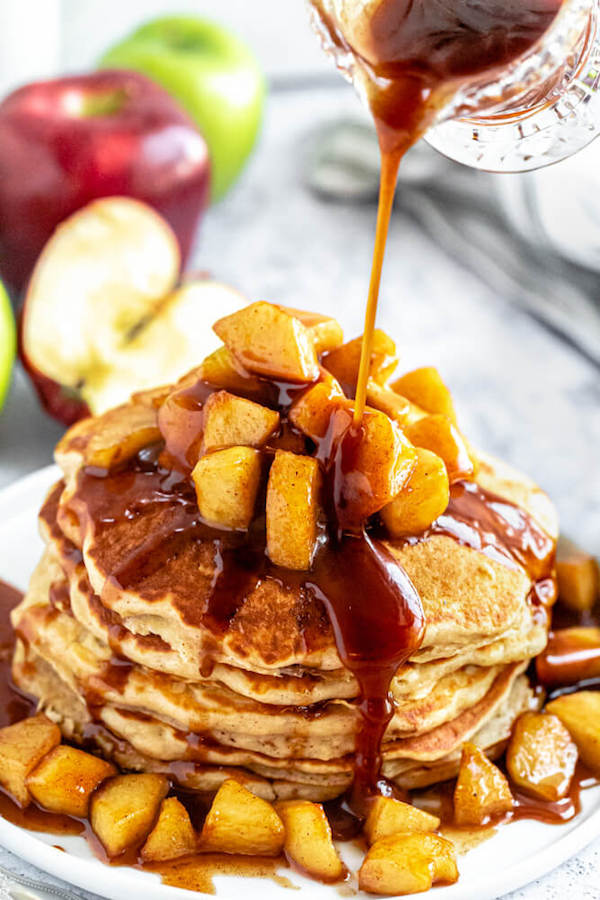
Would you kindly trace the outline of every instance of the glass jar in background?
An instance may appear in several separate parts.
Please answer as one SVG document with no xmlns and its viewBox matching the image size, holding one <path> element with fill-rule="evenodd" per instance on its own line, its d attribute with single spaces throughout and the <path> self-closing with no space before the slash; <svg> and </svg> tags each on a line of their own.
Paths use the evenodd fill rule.
<svg viewBox="0 0 600 900">
<path fill-rule="evenodd" d="M 476 169 L 501 172 L 522 172 L 545 166 L 571 156 L 592 141 L 600 131 L 600 0 L 564 0 L 547 30 L 523 54 L 487 75 L 477 74 L 477 59 L 471 75 L 457 76 L 461 85 L 455 89 L 450 82 L 439 95 L 436 116 L 424 139 L 445 156 Z M 462 53 L 470 53 L 468 41 L 461 50 L 462 35 L 485 34 L 486 13 L 501 26 L 503 14 L 510 17 L 510 3 L 504 13 L 501 0 L 483 0 L 477 4 L 461 0 L 453 18 L 451 5 L 440 4 L 440 32 L 428 30 L 428 22 L 423 20 L 423 5 L 405 0 L 308 0 L 313 25 L 325 52 L 333 58 L 337 66 L 366 100 L 370 84 L 386 85 L 385 65 L 395 65 L 394 35 L 406 24 L 405 51 L 409 52 L 411 35 L 416 41 L 416 59 L 421 52 L 425 61 L 429 42 L 443 64 L 446 54 L 459 73 Z M 382 75 L 376 69 L 383 8 L 400 26 L 382 46 Z M 523 10 L 522 27 L 526 36 L 528 15 L 533 23 L 553 6 L 540 1 Z M 502 57 L 499 39 L 492 40 L 497 60 Z M 516 31 L 507 40 L 515 41 Z M 436 24 L 435 14 L 430 27 Z"/>
<path fill-rule="evenodd" d="M 499 172 L 523 172 L 549 165 L 573 155 L 591 142 L 600 133 L 600 0 L 565 0 L 552 25 L 536 45 L 493 80 L 471 84 L 459 90 L 449 105 L 443 109 L 438 123 L 425 134 L 425 141 L 446 156 L 473 168 Z"/>
</svg>

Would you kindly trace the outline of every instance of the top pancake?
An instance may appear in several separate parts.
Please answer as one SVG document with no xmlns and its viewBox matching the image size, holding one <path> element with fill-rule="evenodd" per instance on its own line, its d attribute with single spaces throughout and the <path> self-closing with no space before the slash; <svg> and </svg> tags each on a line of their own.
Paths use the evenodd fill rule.
<svg viewBox="0 0 600 900">
<path fill-rule="evenodd" d="M 153 420 L 156 412 L 148 407 L 131 404 L 79 424 L 64 437 L 55 455 L 66 476 L 66 486 L 49 501 L 42 513 L 43 530 L 66 565 L 65 536 L 81 553 L 90 588 L 105 609 L 118 616 L 131 633 L 157 636 L 183 657 L 183 668 L 201 665 L 203 660 L 245 670 L 268 673 L 297 666 L 327 672 L 342 668 L 328 616 L 320 601 L 308 591 L 268 574 L 250 585 L 224 627 L 215 628 L 208 616 L 211 593 L 220 562 L 213 542 L 201 538 L 189 525 L 191 511 L 185 503 L 128 501 L 128 477 L 95 478 L 103 502 L 91 502 L 87 487 L 94 476 L 85 473 L 86 451 L 90 442 L 112 444 L 131 424 L 132 418 Z M 387 545 L 408 574 L 422 600 L 427 626 L 422 644 L 412 663 L 439 660 L 529 633 L 534 625 L 528 596 L 533 583 L 529 575 L 515 559 L 477 550 L 443 534 L 434 534 L 412 543 L 392 542 Z M 520 506 L 552 537 L 556 535 L 556 519 L 549 499 L 533 482 L 487 456 L 483 457 L 478 482 L 488 491 Z M 143 550 L 143 565 L 133 564 Z"/>
</svg>

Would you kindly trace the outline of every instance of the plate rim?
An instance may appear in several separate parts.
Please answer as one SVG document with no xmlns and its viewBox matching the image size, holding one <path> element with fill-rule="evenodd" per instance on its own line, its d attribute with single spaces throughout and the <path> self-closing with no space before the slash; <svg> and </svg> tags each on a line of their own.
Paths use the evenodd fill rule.
<svg viewBox="0 0 600 900">
<path fill-rule="evenodd" d="M 69 885 L 88 890 L 91 879 L 99 882 L 95 894 L 116 900 L 127 897 L 128 888 L 139 890 L 143 884 L 148 900 L 182 900 L 198 895 L 195 891 L 163 884 L 157 875 L 127 866 L 109 867 L 94 857 L 88 858 L 55 848 L 38 837 L 36 833 L 20 827 L 0 817 L 0 844 L 18 857 Z M 495 874 L 495 884 L 489 893 L 481 883 L 469 884 L 460 882 L 448 888 L 436 888 L 436 894 L 440 899 L 453 897 L 457 900 L 495 900 L 512 891 L 525 887 L 535 880 L 548 874 L 587 846 L 600 835 L 600 801 L 598 807 L 567 832 L 536 852 L 534 856 L 515 863 L 505 872 L 500 871 Z M 19 496 L 26 502 L 15 515 L 20 515 L 27 511 L 28 494 L 33 491 L 45 492 L 61 474 L 59 467 L 52 464 L 34 471 L 0 489 L 0 512 L 7 502 L 13 504 Z M 14 507 L 4 520 L 0 532 L 10 527 L 10 520 L 15 514 Z M 216 895 L 223 900 L 237 900 L 232 896 L 220 892 Z M 551 825 L 547 828 L 560 829 L 560 825 Z M 590 790 L 600 791 L 599 786 Z M 61 836 L 54 836 L 59 843 Z"/>
</svg>

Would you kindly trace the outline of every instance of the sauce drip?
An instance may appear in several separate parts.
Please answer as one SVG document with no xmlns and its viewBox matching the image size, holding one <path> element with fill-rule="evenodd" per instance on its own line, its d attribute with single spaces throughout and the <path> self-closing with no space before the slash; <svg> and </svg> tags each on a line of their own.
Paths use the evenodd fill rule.
<svg viewBox="0 0 600 900">
<path fill-rule="evenodd" d="M 381 0 L 377 3 L 360 5 L 332 0 L 310 0 L 315 12 L 314 20 L 324 47 L 340 59 L 357 87 L 364 95 L 374 120 L 381 152 L 381 172 L 377 222 L 355 407 L 355 423 L 360 422 L 365 408 L 366 392 L 381 276 L 398 169 L 403 155 L 424 133 L 459 86 L 505 67 L 534 46 L 550 26 L 559 10 L 562 0 L 488 0 L 475 4 L 467 0 L 456 0 L 449 4 L 426 0 Z"/>
<path fill-rule="evenodd" d="M 368 536 L 345 535 L 337 545 L 318 558 L 312 578 L 306 584 L 325 606 L 333 626 L 337 648 L 343 663 L 356 677 L 360 690 L 361 729 L 357 737 L 352 807 L 362 813 L 369 797 L 379 793 L 391 794 L 391 789 L 381 777 L 381 748 L 384 735 L 393 715 L 394 707 L 389 692 L 391 682 L 397 670 L 418 648 L 422 640 L 425 624 L 420 598 L 407 575 L 383 545 L 378 545 Z"/>
</svg>

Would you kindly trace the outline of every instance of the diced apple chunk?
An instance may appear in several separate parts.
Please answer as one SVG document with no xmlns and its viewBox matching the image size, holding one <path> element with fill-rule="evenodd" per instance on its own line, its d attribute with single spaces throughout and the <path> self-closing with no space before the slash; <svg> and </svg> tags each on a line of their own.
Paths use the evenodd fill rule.
<svg viewBox="0 0 600 900">
<path fill-rule="evenodd" d="M 289 413 L 289 419 L 291 423 L 308 437 L 317 442 L 325 437 L 335 410 L 341 408 L 350 408 L 350 401 L 345 397 L 341 388 L 336 380 L 331 376 L 323 379 L 305 391 L 292 403 Z"/>
<path fill-rule="evenodd" d="M 136 405 L 140 405 L 145 406 L 151 409 L 158 410 L 173 389 L 172 385 L 164 385 L 158 387 L 134 392 L 131 397 L 131 402 Z"/>
<path fill-rule="evenodd" d="M 276 804 L 276 809 L 284 825 L 285 831 L 284 853 L 291 861 L 310 876 L 324 882 L 335 882 L 342 878 L 345 870 L 333 842 L 331 828 L 321 805 L 305 800 L 292 800 Z"/>
<path fill-rule="evenodd" d="M 279 450 L 275 455 L 269 474 L 266 503 L 267 554 L 275 565 L 297 570 L 306 570 L 310 568 L 317 542 L 320 510 L 321 473 L 318 461 L 313 458 Z"/>
<path fill-rule="evenodd" d="M 581 760 L 595 775 L 600 776 L 600 692 L 592 691 L 581 691 L 561 696 L 548 703 L 546 709 L 558 717 L 569 732 L 578 749 Z"/>
<path fill-rule="evenodd" d="M 198 377 L 211 385 L 260 400 L 265 393 L 265 384 L 257 377 L 244 372 L 240 372 L 232 355 L 226 347 L 222 346 L 205 358 L 200 367 Z"/>
<path fill-rule="evenodd" d="M 416 464 L 416 449 L 406 438 L 401 430 L 388 416 L 376 410 L 367 409 L 363 416 L 355 449 L 352 454 L 352 466 L 344 471 L 342 490 L 344 527 L 353 527 L 380 510 L 399 494 L 406 483 Z M 351 420 L 351 412 L 340 410 L 334 414 L 338 420 L 338 428 L 342 430 Z"/>
<path fill-rule="evenodd" d="M 546 685 L 563 685 L 574 684 L 580 681 L 600 677 L 600 627 L 575 626 L 568 628 L 551 631 L 545 649 L 536 657 L 536 669 L 539 680 Z"/>
<path fill-rule="evenodd" d="M 212 394 L 204 404 L 203 435 L 203 448 L 205 453 L 237 445 L 259 448 L 263 446 L 277 429 L 280 421 L 279 413 L 261 405 L 223 390 Z"/>
<path fill-rule="evenodd" d="M 559 601 L 570 609 L 577 611 L 591 610 L 600 595 L 600 572 L 597 560 L 592 556 L 564 537 L 561 537 L 558 542 L 556 560 L 556 571 L 558 586 Z"/>
<path fill-rule="evenodd" d="M 323 366 L 336 377 L 348 396 L 353 396 L 356 390 L 360 361 L 362 342 L 362 337 L 358 337 L 333 350 L 323 358 Z M 379 329 L 375 329 L 373 333 L 373 339 L 369 372 L 370 377 L 379 384 L 384 384 L 394 371 L 397 365 L 396 346 L 394 342 L 386 333 Z"/>
<path fill-rule="evenodd" d="M 442 458 L 445 464 L 451 484 L 459 480 L 474 478 L 476 471 L 476 466 L 474 458 L 469 449 L 466 441 L 454 424 L 445 415 L 428 415 L 410 425 L 407 430 L 407 434 L 414 445 L 432 451 Z"/>
<path fill-rule="evenodd" d="M 436 883 L 455 883 L 458 878 L 455 851 L 451 842 L 435 834 L 422 834 L 399 834 L 380 839 L 371 846 L 358 873 L 359 885 L 361 890 L 380 895 L 404 895 L 427 891 Z"/>
<path fill-rule="evenodd" d="M 456 425 L 456 415 L 451 393 L 443 381 L 437 369 L 433 367 L 421 367 L 406 373 L 392 383 L 391 387 L 394 391 L 416 404 L 429 414 L 440 414 L 445 416 Z"/>
<path fill-rule="evenodd" d="M 147 836 L 156 822 L 161 803 L 168 790 L 168 781 L 163 775 L 151 774 L 138 774 L 118 775 L 105 781 L 92 795 L 90 805 L 90 824 L 110 858 L 115 858 L 130 848 L 138 846 Z"/>
<path fill-rule="evenodd" d="M 130 460 L 142 449 L 159 440 L 161 436 L 157 422 L 156 411 L 143 405 L 129 405 L 111 410 L 104 414 L 101 421 L 95 420 L 96 427 L 87 445 L 85 452 L 85 465 L 110 470 Z"/>
<path fill-rule="evenodd" d="M 364 826 L 364 833 L 370 845 L 383 838 L 404 832 L 409 833 L 423 833 L 436 831 L 440 824 L 440 819 L 407 803 L 389 797 L 377 796 L 372 803 Z"/>
<path fill-rule="evenodd" d="M 478 747 L 470 743 L 464 743 L 459 773 L 454 793 L 454 812 L 456 825 L 465 826 L 478 826 L 486 824 L 491 820 L 513 810 L 514 802 L 507 779 L 503 774 L 485 755 Z"/>
<path fill-rule="evenodd" d="M 322 314 L 280 306 L 282 311 L 299 319 L 308 330 L 311 336 L 316 353 L 320 354 L 334 349 L 343 343 L 343 331 L 336 319 Z"/>
<path fill-rule="evenodd" d="M 367 404 L 383 412 L 404 429 L 414 422 L 423 417 L 424 413 L 416 405 L 406 398 L 401 396 L 386 386 L 378 384 L 374 379 L 370 378 L 367 384 Z"/>
<path fill-rule="evenodd" d="M 278 856 L 283 849 L 285 834 L 283 823 L 272 806 L 266 801 L 256 796 L 235 780 L 228 779 L 223 782 L 216 795 L 204 823 L 200 838 L 200 846 L 202 850 L 222 853 L 263 856 Z"/>
<path fill-rule="evenodd" d="M 56 447 L 55 456 L 59 463 L 69 469 L 71 460 L 77 465 L 82 457 L 84 465 L 108 470 L 117 467 L 131 459 L 143 448 L 159 440 L 161 436 L 157 421 L 157 412 L 151 405 L 130 404 L 112 409 L 105 413 L 99 418 L 89 418 L 76 423 L 64 436 Z"/>
<path fill-rule="evenodd" d="M 22 807 L 26 807 L 32 800 L 27 784 L 27 777 L 43 758 L 61 742 L 61 730 L 43 714 L 40 714 L 0 729 L 0 784 L 6 791 Z"/>
<path fill-rule="evenodd" d="M 188 812 L 180 801 L 173 796 L 162 800 L 159 816 L 157 821 L 140 851 L 141 858 L 146 862 L 156 862 L 174 859 L 194 853 L 196 846 L 196 836 Z"/>
<path fill-rule="evenodd" d="M 422 448 L 416 448 L 417 459 L 415 467 L 398 495 L 380 511 L 383 521 L 391 537 L 401 537 L 418 534 L 426 530 L 446 510 L 449 500 L 449 479 L 443 460 L 433 452 Z"/>
<path fill-rule="evenodd" d="M 213 329 L 230 351 L 247 371 L 264 377 L 300 383 L 310 383 L 319 377 L 319 367 L 311 335 L 299 319 L 268 303 L 257 302 L 216 322 Z"/>
<path fill-rule="evenodd" d="M 261 479 L 262 466 L 260 450 L 248 447 L 232 447 L 202 456 L 192 471 L 200 514 L 207 523 L 216 527 L 233 530 L 246 530 L 253 519 L 257 495 Z"/>
<path fill-rule="evenodd" d="M 52 812 L 83 818 L 88 815 L 90 797 L 99 784 L 106 779 L 117 774 L 116 768 L 111 763 L 78 749 L 64 745 L 59 745 L 46 755 L 27 778 L 27 786 L 33 798 L 41 807 Z"/>
<path fill-rule="evenodd" d="M 522 714 L 515 723 L 506 756 L 507 769 L 513 783 L 528 794 L 540 799 L 552 802 L 559 800 L 567 794 L 575 769 L 578 753 L 568 731 L 558 717 L 551 714 L 529 711 Z"/>
</svg>

